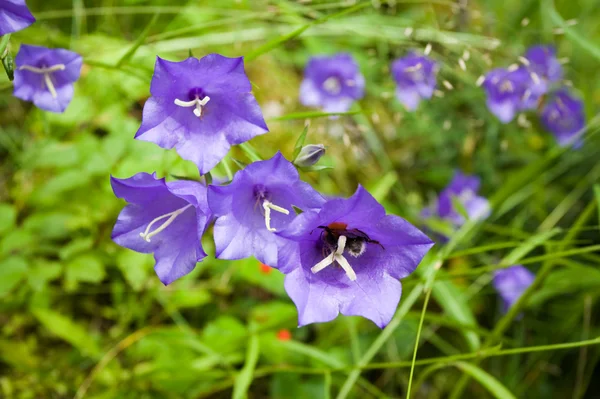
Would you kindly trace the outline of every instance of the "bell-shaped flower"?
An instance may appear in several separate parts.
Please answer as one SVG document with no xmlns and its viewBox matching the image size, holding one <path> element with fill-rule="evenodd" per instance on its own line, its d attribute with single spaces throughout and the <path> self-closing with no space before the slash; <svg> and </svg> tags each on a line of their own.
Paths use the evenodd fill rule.
<svg viewBox="0 0 600 399">
<path fill-rule="evenodd" d="M 211 216 L 207 202 L 207 188 L 199 182 L 186 180 L 167 182 L 163 179 L 157 179 L 155 174 L 139 173 L 128 179 L 118 179 L 111 176 L 111 184 L 116 197 L 125 199 L 129 204 L 120 212 L 112 233 L 112 238 L 117 244 L 141 253 L 154 253 L 156 263 L 154 268 L 160 280 L 166 285 L 187 274 L 193 270 L 197 262 L 201 261 L 206 255 L 201 245 L 201 238 L 211 220 Z"/>
<path fill-rule="evenodd" d="M 401 58 L 396 59 L 392 64 L 391 70 L 393 77 L 397 84 L 396 95 L 398 99 L 408 111 L 415 111 L 422 99 L 428 99 L 432 97 L 437 83 L 437 74 L 439 70 L 438 63 L 426 56 L 418 54 L 414 52 L 410 52 L 409 54 Z"/>
<path fill-rule="evenodd" d="M 535 279 L 535 275 L 527 269 L 521 265 L 517 265 L 498 270 L 494 274 L 493 284 L 503 301 L 503 309 L 505 313 L 519 298 L 528 287 L 532 284 Z"/>
<path fill-rule="evenodd" d="M 547 93 L 551 85 L 560 81 L 563 76 L 563 68 L 556 56 L 556 51 L 554 47 L 545 45 L 537 45 L 529 48 L 525 54 L 522 60 L 530 74 L 532 81 L 532 85 L 531 89 L 534 95 L 541 95 Z"/>
<path fill-rule="evenodd" d="M 464 175 L 460 172 L 456 172 L 452 180 L 446 188 L 442 190 L 436 202 L 430 207 L 425 209 L 421 214 L 422 218 L 437 217 L 450 223 L 453 231 L 463 225 L 466 221 L 464 214 L 471 220 L 484 220 L 490 215 L 491 211 L 489 201 L 484 197 L 477 195 L 480 185 L 480 179 L 475 176 Z M 463 209 L 456 209 L 459 207 Z"/>
<path fill-rule="evenodd" d="M 492 70 L 486 74 L 483 84 L 487 97 L 487 106 L 492 113 L 503 123 L 507 123 L 513 120 L 517 113 L 524 110 L 533 108 L 536 106 L 539 96 L 532 92 L 532 74 L 524 67 L 520 67 L 514 70 L 499 68 Z"/>
<path fill-rule="evenodd" d="M 246 75 L 244 68 L 243 58 L 230 58 L 215 54 L 210 54 L 200 59 L 191 57 L 181 62 L 171 62 L 157 57 L 150 90 L 151 96 L 144 105 L 142 123 L 134 138 L 152 142 L 167 150 L 175 147 L 180 156 L 195 163 L 203 175 L 218 164 L 227 153 L 232 145 L 240 144 L 268 131 L 259 106 L 251 91 L 251 84 Z"/>
<path fill-rule="evenodd" d="M 280 269 L 285 273 L 285 288 L 298 310 L 299 325 L 334 320 L 339 314 L 361 316 L 371 320 L 379 327 L 384 328 L 394 315 L 401 296 L 401 279 L 412 273 L 433 244 L 429 238 L 405 220 L 395 215 L 386 215 L 385 209 L 360 185 L 354 195 L 346 199 L 337 198 L 327 201 L 319 211 L 307 211 L 301 214 L 284 230 L 277 234 L 297 243 L 286 265 Z"/>
<path fill-rule="evenodd" d="M 317 56 L 310 59 L 304 71 L 304 79 L 301 84 L 300 91 L 300 102 L 306 106 L 321 108 L 324 112 L 333 113 L 347 112 L 355 100 L 361 99 L 364 95 L 365 80 L 359 69 L 359 67 L 352 56 L 346 53 L 341 53 L 331 56 Z"/>
<path fill-rule="evenodd" d="M 51 49 L 39 46 L 21 45 L 15 60 L 16 65 L 14 79 L 14 96 L 26 101 L 33 102 L 38 108 L 48 111 L 60 113 L 64 112 L 74 95 L 74 82 L 79 79 L 82 65 L 82 57 L 77 53 L 63 49 Z"/>
<path fill-rule="evenodd" d="M 0 3 L 0 36 L 18 31 L 26 28 L 36 21 L 35 19 L 29 10 L 24 0 L 2 0 Z"/>
<path fill-rule="evenodd" d="M 210 208 L 216 218 L 214 229 L 214 236 L 217 258 L 233 260 L 254 256 L 261 262 L 275 268 L 279 267 L 281 261 L 289 255 L 287 240 L 274 234 L 289 224 L 296 216 L 295 207 L 305 211 L 319 208 L 325 199 L 308 184 L 300 180 L 298 170 L 278 152 L 274 157 L 268 160 L 255 162 L 235 174 L 231 184 L 223 186 L 209 186 L 208 200 Z"/>
<path fill-rule="evenodd" d="M 554 135 L 559 145 L 564 146 L 574 143 L 575 147 L 582 145 L 581 138 L 585 125 L 585 118 L 584 105 L 582 101 L 574 96 L 565 89 L 560 89 L 553 94 L 544 106 L 541 112 L 541 120 L 544 127 Z"/>
</svg>

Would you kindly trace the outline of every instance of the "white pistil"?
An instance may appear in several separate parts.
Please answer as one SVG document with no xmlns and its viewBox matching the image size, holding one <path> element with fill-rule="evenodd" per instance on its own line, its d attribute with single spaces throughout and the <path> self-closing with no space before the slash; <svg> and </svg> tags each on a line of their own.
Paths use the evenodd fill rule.
<svg viewBox="0 0 600 399">
<path fill-rule="evenodd" d="M 62 71 L 66 68 L 64 64 L 58 64 L 50 67 L 46 67 L 40 68 L 28 65 L 19 66 L 19 70 L 24 70 L 43 75 L 45 84 L 53 99 L 57 99 L 57 93 L 51 78 L 50 74 L 57 71 Z"/>
<path fill-rule="evenodd" d="M 181 208 L 169 213 L 165 214 L 154 219 L 150 222 L 143 233 L 140 233 L 140 237 L 141 237 L 147 242 L 151 242 L 150 238 L 151 238 L 164 230 L 181 214 L 190 207 L 193 205 L 191 204 Z M 150 230 L 155 223 L 165 218 L 169 218 L 165 222 L 154 231 L 150 232 Z"/>
<path fill-rule="evenodd" d="M 210 96 L 205 96 L 201 101 L 197 95 L 194 100 L 188 101 L 183 101 L 176 98 L 174 101 L 175 104 L 181 107 L 196 107 L 193 111 L 194 115 L 198 117 L 201 117 L 202 113 L 202 107 L 206 105 L 210 100 Z"/>
<path fill-rule="evenodd" d="M 348 277 L 351 281 L 355 281 L 357 278 L 356 274 L 349 263 L 344 257 L 343 254 L 347 240 L 346 236 L 341 235 L 338 239 L 337 248 L 335 252 L 333 252 L 310 269 L 312 273 L 316 273 L 322 270 L 336 261 L 342 268 L 345 272 Z"/>
<path fill-rule="evenodd" d="M 290 212 L 286 209 L 282 207 L 276 205 L 265 199 L 262 205 L 265 212 L 265 223 L 267 230 L 271 232 L 275 232 L 276 230 L 277 229 L 271 227 L 270 222 L 271 224 L 271 210 L 282 213 L 288 216 Z"/>
</svg>

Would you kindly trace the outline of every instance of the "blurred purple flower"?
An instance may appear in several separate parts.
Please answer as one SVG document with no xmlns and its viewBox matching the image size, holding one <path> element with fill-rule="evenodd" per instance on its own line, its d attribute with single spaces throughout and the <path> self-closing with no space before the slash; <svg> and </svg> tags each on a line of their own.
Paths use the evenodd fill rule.
<svg viewBox="0 0 600 399">
<path fill-rule="evenodd" d="M 399 101 L 410 111 L 414 111 L 422 99 L 428 99 L 432 96 L 436 86 L 437 73 L 439 69 L 439 65 L 433 60 L 425 56 L 412 52 L 407 55 L 394 61 L 392 65 L 392 74 L 397 84 L 396 95 Z"/>
<path fill-rule="evenodd" d="M 235 174 L 231 184 L 224 186 L 209 186 L 208 201 L 211 210 L 217 218 L 214 227 L 214 236 L 217 258 L 234 260 L 254 256 L 261 262 L 275 268 L 279 267 L 282 258 L 288 256 L 287 240 L 272 233 L 287 226 L 297 216 L 292 205 L 304 210 L 317 209 L 326 200 L 308 184 L 300 180 L 296 168 L 279 153 L 269 160 L 255 162 Z"/>
<path fill-rule="evenodd" d="M 437 203 L 433 207 L 425 209 L 422 213 L 422 217 L 427 218 L 427 217 L 436 216 L 451 222 L 454 227 L 461 227 L 466 221 L 463 215 L 457 210 L 453 201 L 457 201 L 461 204 L 470 220 L 482 220 L 487 218 L 491 213 L 489 201 L 485 198 L 477 195 L 480 185 L 480 179 L 475 176 L 465 175 L 457 171 L 449 185 L 440 193 Z"/>
<path fill-rule="evenodd" d="M 27 45 L 21 45 L 15 60 L 16 64 L 14 84 L 14 96 L 26 101 L 32 101 L 39 109 L 60 113 L 64 112 L 72 99 L 74 92 L 74 87 L 73 83 L 79 79 L 82 65 L 82 57 L 77 53 L 63 49 L 51 49 L 43 47 Z"/>
<path fill-rule="evenodd" d="M 154 253 L 156 263 L 154 268 L 160 280 L 166 285 L 187 274 L 193 270 L 197 262 L 201 261 L 206 255 L 201 245 L 201 237 L 212 218 L 207 203 L 207 188 L 199 182 L 184 180 L 168 182 L 164 179 L 157 179 L 155 174 L 139 173 L 128 179 L 118 179 L 111 176 L 111 184 L 116 197 L 125 199 L 129 203 L 120 213 L 112 233 L 112 238 L 117 244 L 141 253 Z"/>
<path fill-rule="evenodd" d="M 317 322 L 332 321 L 340 313 L 347 315 L 358 315 L 369 319 L 382 329 L 388 324 L 395 312 L 401 296 L 401 279 L 413 272 L 424 256 L 434 244 L 427 236 L 402 218 L 394 215 L 386 215 L 385 209 L 360 185 L 354 195 L 347 199 L 339 198 L 328 200 L 319 211 L 307 211 L 301 214 L 284 230 L 278 234 L 296 243 L 286 265 L 280 269 L 286 274 L 285 289 L 298 308 L 299 326 Z"/>
<path fill-rule="evenodd" d="M 563 74 L 562 66 L 556 57 L 556 51 L 553 46 L 539 45 L 530 47 L 524 55 L 525 63 L 532 79 L 531 89 L 534 96 L 538 96 L 547 93 L 551 84 L 561 81 Z"/>
<path fill-rule="evenodd" d="M 35 19 L 29 10 L 24 0 L 2 0 L 0 3 L 0 36 L 18 31 L 24 29 L 36 21 Z"/>
<path fill-rule="evenodd" d="M 503 123 L 507 123 L 514 119 L 515 115 L 521 111 L 535 108 L 539 97 L 534 94 L 531 89 L 532 85 L 532 79 L 531 75 L 527 69 L 523 67 L 519 67 L 518 69 L 510 70 L 503 68 L 499 68 L 492 70 L 486 74 L 483 84 L 487 97 L 487 105 L 490 111 Z"/>
<path fill-rule="evenodd" d="M 582 101 L 571 94 L 565 89 L 560 89 L 552 95 L 541 111 L 541 120 L 546 129 L 552 133 L 560 146 L 565 146 L 574 143 L 575 147 L 581 146 L 581 135 L 585 126 L 585 120 L 584 105 Z"/>
<path fill-rule="evenodd" d="M 317 56 L 310 59 L 304 71 L 304 78 L 300 88 L 300 101 L 303 105 L 322 108 L 324 112 L 332 113 L 347 112 L 355 100 L 361 99 L 364 95 L 365 80 L 359 69 L 358 65 L 350 54 L 341 53 L 331 56 Z"/>
<path fill-rule="evenodd" d="M 522 265 L 516 265 L 503 269 L 497 270 L 494 275 L 493 284 L 503 301 L 503 309 L 505 313 L 519 298 L 523 293 L 533 282 L 536 276 Z"/>
<path fill-rule="evenodd" d="M 142 123 L 134 138 L 152 142 L 167 150 L 175 147 L 180 157 L 194 162 L 199 169 L 200 173 L 204 174 L 218 164 L 227 153 L 231 145 L 240 144 L 268 131 L 259 106 L 251 92 L 251 85 L 244 71 L 243 57 L 229 58 L 216 54 L 210 54 L 200 59 L 191 57 L 181 62 L 170 62 L 157 57 L 150 90 L 152 95 L 144 105 Z"/>
</svg>

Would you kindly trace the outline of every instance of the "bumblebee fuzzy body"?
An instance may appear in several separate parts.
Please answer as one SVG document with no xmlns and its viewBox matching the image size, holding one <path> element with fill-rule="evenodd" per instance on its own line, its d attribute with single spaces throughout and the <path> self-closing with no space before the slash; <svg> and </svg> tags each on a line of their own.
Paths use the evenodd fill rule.
<svg viewBox="0 0 600 399">
<path fill-rule="evenodd" d="M 346 236 L 346 244 L 345 249 L 352 257 L 359 257 L 367 250 L 367 243 L 376 244 L 384 248 L 378 241 L 370 239 L 369 235 L 358 229 L 348 229 L 346 223 L 338 222 L 333 222 L 326 226 L 318 226 L 318 228 L 322 229 L 321 236 L 321 240 L 334 252 L 337 248 L 338 239 L 341 235 Z"/>
</svg>

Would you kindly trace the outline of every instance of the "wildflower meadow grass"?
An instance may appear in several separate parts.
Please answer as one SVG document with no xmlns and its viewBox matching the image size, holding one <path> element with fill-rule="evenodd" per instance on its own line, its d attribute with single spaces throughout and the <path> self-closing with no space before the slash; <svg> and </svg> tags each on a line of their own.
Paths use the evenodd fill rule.
<svg viewBox="0 0 600 399">
<path fill-rule="evenodd" d="M 597 0 L 238 0 L 173 2 L 165 0 L 0 0 L 0 279 L 0 399 L 217 398 L 499 398 L 600 398 L 600 137 L 600 5 Z"/>
</svg>

